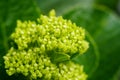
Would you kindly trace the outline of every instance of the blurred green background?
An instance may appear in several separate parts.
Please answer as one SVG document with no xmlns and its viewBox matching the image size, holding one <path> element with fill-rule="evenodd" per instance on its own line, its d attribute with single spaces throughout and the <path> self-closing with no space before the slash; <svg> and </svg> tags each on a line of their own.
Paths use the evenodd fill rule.
<svg viewBox="0 0 120 80">
<path fill-rule="evenodd" d="M 88 75 L 88 80 L 120 80 L 120 0 L 108 0 L 110 1 L 104 0 L 18 0 L 20 1 L 14 0 L 0 0 L 0 80 L 27 80 L 25 79 L 27 78 L 20 74 L 19 75 L 17 74 L 12 76 L 8 76 L 5 71 L 4 66 L 4 61 L 2 57 L 6 54 L 10 46 L 9 43 L 9 37 L 10 35 L 14 30 L 16 26 L 16 20 L 18 20 L 18 19 L 23 21 L 28 20 L 37 20 L 35 19 L 41 15 L 39 14 L 43 14 L 47 15 L 51 9 L 55 9 L 56 11 L 56 15 L 62 16 L 66 19 L 70 19 L 70 20 L 78 25 L 83 27 L 87 30 L 87 34 L 86 38 L 90 43 L 90 47 L 88 51 L 82 56 L 78 56 L 73 59 L 76 62 L 85 66 L 85 71 Z"/>
</svg>

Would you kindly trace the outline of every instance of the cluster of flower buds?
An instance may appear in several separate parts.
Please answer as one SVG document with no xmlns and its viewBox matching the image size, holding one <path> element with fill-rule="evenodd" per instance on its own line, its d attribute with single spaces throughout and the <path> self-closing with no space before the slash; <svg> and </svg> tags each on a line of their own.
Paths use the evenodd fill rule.
<svg viewBox="0 0 120 80">
<path fill-rule="evenodd" d="M 41 15 L 40 18 L 37 19 L 37 22 L 33 21 L 27 21 L 23 22 L 19 21 L 17 22 L 17 26 L 14 33 L 10 37 L 16 45 L 13 45 L 5 56 L 3 57 L 5 61 L 4 60 L 6 71 L 10 76 L 16 73 L 21 73 L 25 76 L 29 76 L 31 78 L 29 79 L 55 80 L 86 80 L 87 76 L 84 72 L 83 70 L 83 66 L 81 65 L 76 64 L 70 60 L 64 61 L 60 59 L 57 59 L 59 60 L 59 63 L 54 63 L 54 60 L 57 60 L 56 57 L 57 55 L 57 58 L 61 57 L 60 54 L 69 56 L 70 57 L 75 54 L 83 54 L 88 48 L 88 43 L 89 42 L 85 41 L 85 31 L 83 28 L 76 26 L 76 24 L 71 22 L 70 20 L 66 20 L 62 18 L 62 16 L 57 17 L 55 16 L 55 12 L 53 9 L 49 14 L 49 16 Z"/>
</svg>

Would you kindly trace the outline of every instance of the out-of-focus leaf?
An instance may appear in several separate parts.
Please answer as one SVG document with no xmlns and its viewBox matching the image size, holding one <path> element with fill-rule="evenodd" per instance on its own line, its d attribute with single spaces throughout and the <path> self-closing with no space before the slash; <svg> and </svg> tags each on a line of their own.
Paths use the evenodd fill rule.
<svg viewBox="0 0 120 80">
<path fill-rule="evenodd" d="M 55 9 L 57 13 L 57 15 L 61 15 L 61 14 L 66 12 L 71 9 L 73 9 L 77 6 L 85 7 L 89 7 L 90 8 L 93 4 L 94 0 L 37 0 L 38 2 L 38 4 L 42 11 L 46 14 L 52 9 Z"/>
<path fill-rule="evenodd" d="M 80 64 L 80 65 L 84 65 L 84 69 L 87 74 L 89 74 L 89 77 L 92 75 L 98 66 L 99 58 L 99 54 L 97 46 L 90 34 L 87 32 L 86 34 L 87 40 L 89 43 L 89 47 L 87 51 L 87 53 L 86 51 L 83 55 L 79 55 L 74 58 L 73 57 L 73 61 Z"/>
<path fill-rule="evenodd" d="M 108 0 L 110 1 L 104 0 L 95 0 L 96 3 L 102 5 L 106 6 L 110 8 L 115 11 L 117 10 L 118 1 L 120 0 Z"/>
<path fill-rule="evenodd" d="M 108 80 L 112 78 L 112 77 L 119 67 L 120 63 L 119 64 L 120 58 L 119 59 L 120 53 L 120 41 L 120 20 L 118 16 L 106 8 L 102 6 L 102 7 L 95 6 L 93 9 L 89 10 L 88 9 L 90 8 L 77 8 L 73 10 L 72 10 L 64 15 L 64 18 L 70 19 L 78 25 L 81 26 L 85 27 L 88 30 L 95 40 L 96 41 L 99 48 L 100 54 L 100 62 L 99 66 L 93 75 L 90 79 L 91 80 Z"/>
<path fill-rule="evenodd" d="M 120 0 L 118 2 L 117 9 L 119 16 L 120 14 Z"/>
<path fill-rule="evenodd" d="M 0 79 L 3 80 L 15 80 L 11 78 L 6 75 L 4 68 L 3 59 L 3 54 L 4 56 L 8 49 L 8 39 L 10 35 L 14 30 L 14 29 L 16 26 L 16 20 L 35 20 L 38 16 L 39 18 L 40 12 L 38 8 L 37 9 L 36 2 L 33 0 L 18 0 L 20 1 L 16 0 L 0 0 Z"/>
<path fill-rule="evenodd" d="M 116 73 L 111 80 L 120 80 L 120 66 L 119 69 Z"/>
</svg>

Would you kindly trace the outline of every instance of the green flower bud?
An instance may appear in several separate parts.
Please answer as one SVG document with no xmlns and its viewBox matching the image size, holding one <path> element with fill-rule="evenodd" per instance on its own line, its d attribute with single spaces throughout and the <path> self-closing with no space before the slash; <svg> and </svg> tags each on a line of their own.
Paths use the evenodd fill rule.
<svg viewBox="0 0 120 80">
<path fill-rule="evenodd" d="M 85 31 L 83 28 L 79 27 L 74 23 L 73 24 L 70 20 L 66 20 L 62 18 L 62 16 L 55 17 L 55 12 L 53 9 L 49 14 L 49 16 L 41 15 L 40 18 L 37 19 L 37 22 L 31 21 L 27 21 L 21 22 L 19 19 L 17 22 L 17 26 L 14 33 L 12 33 L 10 37 L 17 46 L 17 48 L 13 45 L 8 52 L 3 58 L 4 58 L 4 60 L 6 71 L 10 76 L 16 73 L 21 73 L 25 76 L 29 77 L 32 80 L 36 79 L 51 80 L 86 80 L 87 76 L 83 71 L 83 66 L 81 65 L 75 64 L 74 62 L 70 61 L 70 57 L 75 54 L 83 54 L 88 49 L 89 45 L 87 41 L 85 39 Z"/>
<path fill-rule="evenodd" d="M 60 74 L 59 78 L 63 77 L 61 78 L 64 80 L 70 80 L 68 79 L 75 80 L 86 80 L 87 76 L 83 71 L 83 66 L 81 66 L 70 61 L 71 62 L 60 63 L 59 66 L 59 73 L 60 71 L 59 75 Z"/>
</svg>

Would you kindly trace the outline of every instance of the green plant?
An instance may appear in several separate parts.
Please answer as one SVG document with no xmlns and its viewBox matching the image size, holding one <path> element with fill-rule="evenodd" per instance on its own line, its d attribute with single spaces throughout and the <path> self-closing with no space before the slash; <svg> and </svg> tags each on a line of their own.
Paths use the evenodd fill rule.
<svg viewBox="0 0 120 80">
<path fill-rule="evenodd" d="M 88 42 L 84 40 L 85 38 L 85 31 L 83 28 L 76 26 L 76 24 L 71 22 L 70 20 L 66 20 L 61 17 L 63 16 L 55 17 L 55 13 L 54 10 L 52 10 L 49 15 L 49 17 L 42 15 L 37 20 L 37 22 L 29 21 L 22 22 L 20 21 L 17 22 L 17 26 L 14 33 L 13 32 L 10 38 L 11 47 L 6 56 L 4 56 L 6 72 L 7 72 L 9 76 L 10 76 L 17 73 L 22 73 L 22 74 L 30 79 L 35 79 L 54 80 L 66 80 L 71 79 L 71 80 L 75 79 L 82 80 L 86 80 L 87 76 L 83 71 L 83 66 L 75 63 L 70 59 L 72 59 L 74 55 L 80 54 L 80 55 L 84 53 L 88 48 Z"/>
<path fill-rule="evenodd" d="M 117 16 L 115 12 L 118 12 L 118 1 L 120 0 L 112 0 L 108 1 L 102 0 L 50 0 L 52 1 L 46 0 L 18 0 L 20 1 L 12 0 L 7 1 L 5 0 L 0 0 L 0 80 L 28 80 L 37 78 L 38 80 L 41 79 L 50 78 L 50 75 L 53 79 L 53 74 L 51 73 L 57 72 L 62 69 L 64 68 L 59 66 L 61 66 L 66 65 L 64 66 L 76 65 L 76 67 L 80 67 L 85 77 L 84 78 L 88 80 L 119 80 L 120 73 L 120 63 L 119 65 L 120 57 L 119 59 L 120 53 L 119 55 L 120 49 L 120 42 L 119 44 L 120 36 L 119 38 L 120 32 L 120 22 L 119 13 Z M 41 16 L 49 15 L 48 14 L 51 9 L 55 9 L 57 17 L 58 19 L 59 17 L 58 15 L 62 16 L 66 21 L 74 23 L 84 32 L 85 32 L 85 40 L 89 42 L 89 47 L 84 53 L 86 54 L 79 54 L 79 52 L 74 54 L 66 53 L 63 51 L 72 50 L 73 53 L 75 49 L 75 45 L 71 50 L 69 47 L 65 47 L 59 52 L 55 50 L 49 51 L 50 53 L 49 55 L 46 51 L 46 55 L 41 57 L 40 55 L 32 55 L 33 56 L 30 56 L 35 58 L 35 56 L 42 58 L 43 65 L 44 63 L 45 65 L 44 59 L 45 59 L 49 60 L 51 65 L 57 67 L 52 71 L 48 71 L 49 75 L 45 76 L 46 74 L 42 75 L 44 72 L 44 68 L 42 73 L 42 70 L 40 75 L 40 68 L 36 71 L 39 76 L 37 74 L 37 77 L 35 71 L 31 71 L 31 70 L 35 70 L 34 68 L 29 70 L 24 68 L 26 66 L 21 63 L 26 61 L 22 59 L 25 59 L 25 57 L 22 58 L 18 57 L 19 55 L 24 55 L 33 53 L 33 52 L 38 54 L 40 50 L 37 46 L 41 48 L 40 45 L 35 45 L 39 43 L 34 42 L 35 40 L 40 43 L 38 37 L 36 40 L 36 37 L 32 38 L 31 44 L 27 43 L 23 43 L 23 42 L 27 42 L 21 38 L 23 37 L 19 37 L 15 36 L 16 33 L 19 33 L 19 36 L 21 36 L 19 32 L 16 32 L 19 28 L 21 30 L 24 32 L 28 31 L 27 29 L 30 29 L 30 26 L 30 25 L 35 24 L 35 26 L 41 25 L 42 26 L 41 20 L 39 19 L 43 19 L 38 15 L 45 14 Z M 11 56 L 17 53 L 19 53 L 19 54 L 17 59 L 21 59 L 21 60 L 19 64 L 23 65 L 21 67 L 15 67 L 16 65 L 12 68 L 9 66 L 14 66 L 11 64 L 15 64 L 14 58 L 16 56 Z M 33 67 L 34 63 L 34 62 L 38 60 L 38 58 L 37 58 L 32 62 L 29 57 L 28 59 L 29 65 L 26 65 Z M 23 25 L 28 26 L 26 30 L 22 29 Z M 13 59 L 13 63 L 8 61 L 7 60 L 9 56 L 9 59 Z M 67 67 L 66 73 L 70 71 L 70 67 Z M 26 38 L 31 37 L 27 35 L 25 36 L 24 34 L 23 38 Z M 36 36 L 38 36 L 39 30 L 38 32 L 38 29 L 34 31 L 37 32 Z M 64 44 L 59 44 L 62 49 L 63 45 Z M 40 42 L 44 42 L 42 37 Z M 49 19 L 50 19 L 50 16 L 45 16 Z M 34 50 L 31 46 L 35 46 Z M 58 76 L 54 74 L 55 75 L 54 79 Z M 52 50 L 53 47 L 48 48 Z M 46 43 L 47 42 L 45 38 L 45 43 Z M 43 48 L 44 51 L 44 44 L 42 48 Z M 18 69 L 17 73 L 16 68 L 18 68 Z M 59 32 L 54 32 L 59 34 Z M 22 45 L 20 43 L 18 42 L 22 42 Z M 21 50 L 17 51 L 19 50 L 17 49 L 23 49 Z M 23 68 L 24 69 L 20 69 L 20 71 L 19 68 Z M 55 17 L 54 13 L 53 16 Z M 55 44 L 51 45 L 54 46 Z M 35 19 L 38 18 L 38 20 Z M 44 30 L 41 31 L 44 32 Z M 21 27 L 19 26 L 22 25 Z M 65 42 L 67 41 L 66 39 Z M 12 63 L 10 64 L 7 63 Z M 33 65 L 30 64 L 32 63 Z"/>
</svg>

